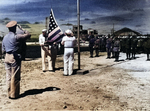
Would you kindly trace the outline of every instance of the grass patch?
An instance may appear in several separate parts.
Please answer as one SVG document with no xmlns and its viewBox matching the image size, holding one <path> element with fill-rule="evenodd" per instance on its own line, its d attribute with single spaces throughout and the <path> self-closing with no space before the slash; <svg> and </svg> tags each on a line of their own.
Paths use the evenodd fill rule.
<svg viewBox="0 0 150 111">
<path fill-rule="evenodd" d="M 26 41 L 28 42 L 38 42 L 39 40 L 39 36 L 42 32 L 42 28 L 43 30 L 45 28 L 45 24 L 27 24 L 25 25 L 21 25 L 23 26 L 25 30 L 29 31 L 31 35 L 31 38 Z"/>
</svg>

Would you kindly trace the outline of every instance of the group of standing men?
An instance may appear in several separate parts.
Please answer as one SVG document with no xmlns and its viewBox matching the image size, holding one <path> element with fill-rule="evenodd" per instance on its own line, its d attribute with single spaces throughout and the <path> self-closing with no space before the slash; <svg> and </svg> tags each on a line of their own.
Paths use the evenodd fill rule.
<svg viewBox="0 0 150 111">
<path fill-rule="evenodd" d="M 22 57 L 20 57 L 25 55 L 22 52 L 22 46 L 25 42 L 26 44 L 26 39 L 29 39 L 31 36 L 31 34 L 27 31 L 23 29 L 22 29 L 20 25 L 18 25 L 16 21 L 11 21 L 6 25 L 7 29 L 8 27 L 9 33 L 4 36 L 2 43 L 2 52 L 5 56 L 4 63 L 5 63 L 6 75 L 6 82 L 8 90 L 8 97 L 11 99 L 16 99 L 19 97 L 20 91 L 20 84 L 21 76 L 20 78 L 21 72 L 21 63 Z M 49 64 L 48 70 L 54 72 L 55 70 L 55 64 L 58 48 L 58 43 L 55 42 L 51 43 L 48 42 L 47 39 L 49 36 L 46 29 L 43 29 L 42 32 L 43 33 L 39 35 L 39 43 L 41 47 L 42 65 L 42 71 L 45 72 L 46 70 L 46 66 L 45 61 L 46 63 L 46 56 L 48 59 L 48 66 Z M 67 30 L 65 31 L 65 35 L 63 38 L 61 42 L 62 45 L 64 45 L 64 76 L 68 76 L 73 74 L 74 56 L 74 48 L 76 44 L 76 39 L 73 35 L 72 31 L 71 30 Z"/>
<path fill-rule="evenodd" d="M 119 60 L 120 44 L 120 42 L 118 37 L 113 38 L 112 36 L 111 38 L 109 34 L 108 37 L 106 41 L 106 47 L 107 55 L 107 59 L 114 58 L 115 58 L 115 62 L 118 62 Z M 111 55 L 112 55 L 112 56 L 111 57 Z"/>
<path fill-rule="evenodd" d="M 2 43 L 2 51 L 4 55 L 5 53 L 5 60 L 4 58 L 6 73 L 6 80 L 8 87 L 8 97 L 12 99 L 15 99 L 19 97 L 20 89 L 20 83 L 21 63 L 22 57 L 21 59 L 22 51 L 21 46 L 27 41 L 25 40 L 31 38 L 31 34 L 27 31 L 23 29 L 18 25 L 16 21 L 11 21 L 5 26 L 9 29 L 9 33 L 4 36 Z M 122 50 L 125 50 L 126 52 L 127 59 L 131 59 L 130 57 L 130 53 L 132 53 L 132 58 L 135 59 L 135 55 L 137 50 L 137 45 L 138 41 L 136 37 L 137 36 L 129 36 L 123 41 L 119 40 L 119 38 L 117 37 L 111 37 L 109 34 L 107 40 L 106 38 L 106 43 L 107 59 L 114 58 L 115 58 L 115 62 L 119 61 L 119 53 L 123 42 L 125 44 Z M 45 72 L 46 70 L 46 56 L 48 59 L 48 71 L 50 71 L 54 72 L 55 70 L 55 63 L 57 55 L 58 48 L 58 44 L 57 42 L 49 43 L 47 40 L 49 36 L 48 32 L 46 29 L 42 29 L 42 34 L 39 35 L 39 43 L 41 47 L 42 67 L 42 71 Z M 70 30 L 65 30 L 65 35 L 62 39 L 61 44 L 64 45 L 64 76 L 69 76 L 73 74 L 74 56 L 74 48 L 76 44 L 76 39 L 73 35 L 72 31 Z M 93 32 L 90 32 L 90 34 L 88 38 L 89 39 L 89 43 L 90 57 L 93 57 L 93 51 L 95 50 L 96 55 L 94 56 L 98 57 L 99 55 L 100 48 L 102 45 L 102 40 L 98 36 L 94 36 Z M 149 50 L 150 48 L 149 44 L 150 42 L 150 38 L 145 44 L 147 50 Z M 148 58 L 149 60 L 149 56 L 148 54 Z"/>
<path fill-rule="evenodd" d="M 119 52 L 121 51 L 125 51 L 126 55 L 126 60 L 129 60 L 137 58 L 135 56 L 137 52 L 138 40 L 136 36 L 132 36 L 128 35 L 127 37 L 123 39 L 119 37 L 112 37 L 108 36 L 108 39 L 106 41 L 107 57 L 107 58 L 114 58 L 114 57 L 116 58 L 115 61 L 118 61 L 119 57 Z M 112 53 L 112 57 L 111 56 Z"/>
<path fill-rule="evenodd" d="M 122 39 L 122 38 L 115 36 L 116 37 L 108 35 L 103 41 L 102 43 L 102 39 L 103 37 L 94 36 L 93 32 L 90 32 L 88 39 L 89 41 L 89 45 L 90 57 L 93 57 L 93 51 L 95 50 L 96 55 L 94 56 L 97 57 L 99 56 L 99 52 L 101 49 L 102 44 L 105 44 L 106 51 L 107 53 L 107 58 L 105 59 L 115 58 L 115 62 L 118 62 L 119 60 L 119 55 L 120 51 L 125 51 L 126 55 L 126 59 L 129 60 L 137 58 L 135 56 L 136 52 L 137 54 L 138 46 L 138 41 L 137 37 L 133 35 L 133 36 L 128 35 L 127 37 Z M 149 58 L 149 54 L 147 54 L 148 60 Z"/>
<path fill-rule="evenodd" d="M 48 41 L 49 34 L 48 34 L 46 29 L 43 29 L 42 32 L 43 33 L 39 35 L 39 43 L 41 47 L 41 51 L 42 63 L 42 69 L 44 73 L 46 70 L 46 56 L 48 60 L 48 71 L 56 72 L 55 71 L 55 63 L 57 55 L 58 49 L 58 43 L 54 42 L 53 43 L 49 42 Z M 76 44 L 76 39 L 73 35 L 72 31 L 71 30 L 67 30 L 65 31 L 65 35 L 62 39 L 61 44 L 64 45 L 64 76 L 68 76 L 73 74 L 74 57 L 74 48 Z"/>
<path fill-rule="evenodd" d="M 119 58 L 120 44 L 120 42 L 118 38 L 116 37 L 114 40 L 113 42 L 113 40 L 110 36 L 109 34 L 108 37 L 106 40 L 102 37 L 103 38 L 101 38 L 97 36 L 95 37 L 93 33 L 94 32 L 90 32 L 88 39 L 89 40 L 89 44 L 90 58 L 94 57 L 93 56 L 93 52 L 95 49 L 95 55 L 96 53 L 95 57 L 98 57 L 99 56 L 99 52 L 100 50 L 104 51 L 104 48 L 106 48 L 107 54 L 107 58 L 111 58 L 111 52 L 113 52 L 113 57 L 115 57 L 115 61 L 117 62 Z"/>
</svg>

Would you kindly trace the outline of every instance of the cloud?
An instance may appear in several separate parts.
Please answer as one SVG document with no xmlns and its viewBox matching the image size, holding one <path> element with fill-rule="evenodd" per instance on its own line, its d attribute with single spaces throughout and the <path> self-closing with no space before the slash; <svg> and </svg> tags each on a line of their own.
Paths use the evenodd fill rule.
<svg viewBox="0 0 150 111">
<path fill-rule="evenodd" d="M 134 27 L 141 26 L 141 27 L 138 27 L 139 29 L 144 26 L 143 24 L 144 24 L 148 25 L 144 28 L 148 28 L 148 26 L 150 26 L 149 22 L 150 14 L 150 4 L 149 0 L 81 0 L 80 3 L 80 14 L 81 24 L 83 24 L 90 27 L 97 28 L 101 25 L 107 26 L 108 29 L 113 23 L 116 23 L 116 25 L 121 27 L 128 26 Z M 77 1 L 75 0 L 0 0 L 0 16 L 2 19 L 7 17 L 11 19 L 14 19 L 18 21 L 28 21 L 31 23 L 44 21 L 46 16 L 47 17 L 48 17 L 50 13 L 50 9 L 53 8 L 54 14 L 56 19 L 58 23 L 63 24 L 69 23 L 73 24 L 77 24 Z M 88 20 L 85 19 L 87 18 Z"/>
<path fill-rule="evenodd" d="M 6 6 L 12 5 L 25 4 L 31 2 L 35 2 L 46 1 L 44 0 L 0 0 L 0 6 L 3 6 L 1 7 Z"/>
</svg>

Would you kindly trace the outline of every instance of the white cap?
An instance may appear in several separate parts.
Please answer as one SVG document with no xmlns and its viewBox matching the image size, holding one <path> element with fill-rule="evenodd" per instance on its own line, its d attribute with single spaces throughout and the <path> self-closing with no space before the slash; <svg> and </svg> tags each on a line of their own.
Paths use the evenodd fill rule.
<svg viewBox="0 0 150 111">
<path fill-rule="evenodd" d="M 42 32 L 46 32 L 47 30 L 48 29 L 43 29 Z"/>
<path fill-rule="evenodd" d="M 64 32 L 67 34 L 73 34 L 71 30 L 70 31 L 69 29 Z"/>
</svg>

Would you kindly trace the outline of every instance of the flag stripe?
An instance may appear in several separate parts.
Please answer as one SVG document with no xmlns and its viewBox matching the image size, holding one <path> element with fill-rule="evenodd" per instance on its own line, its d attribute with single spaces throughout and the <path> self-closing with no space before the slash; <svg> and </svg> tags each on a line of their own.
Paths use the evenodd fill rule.
<svg viewBox="0 0 150 111">
<path fill-rule="evenodd" d="M 52 43 L 55 42 L 59 41 L 59 43 L 62 39 L 64 35 L 64 34 L 58 25 L 55 19 L 52 8 L 51 10 L 49 20 L 49 32 L 48 36 L 47 41 Z"/>
<path fill-rule="evenodd" d="M 52 42 L 58 40 L 56 39 L 60 39 L 60 38 L 63 33 L 61 32 L 56 34 L 55 34 L 52 39 L 48 39 L 49 42 Z"/>
<path fill-rule="evenodd" d="M 51 32 L 49 33 L 49 37 L 58 30 L 61 28 L 58 27 L 56 28 Z"/>
<path fill-rule="evenodd" d="M 59 29 L 55 32 L 54 33 L 50 33 L 48 40 L 53 39 L 53 37 L 54 37 L 62 31 Z"/>
<path fill-rule="evenodd" d="M 63 38 L 64 34 L 63 34 L 59 36 L 60 37 L 56 39 L 55 42 L 61 42 L 62 38 Z"/>
</svg>

